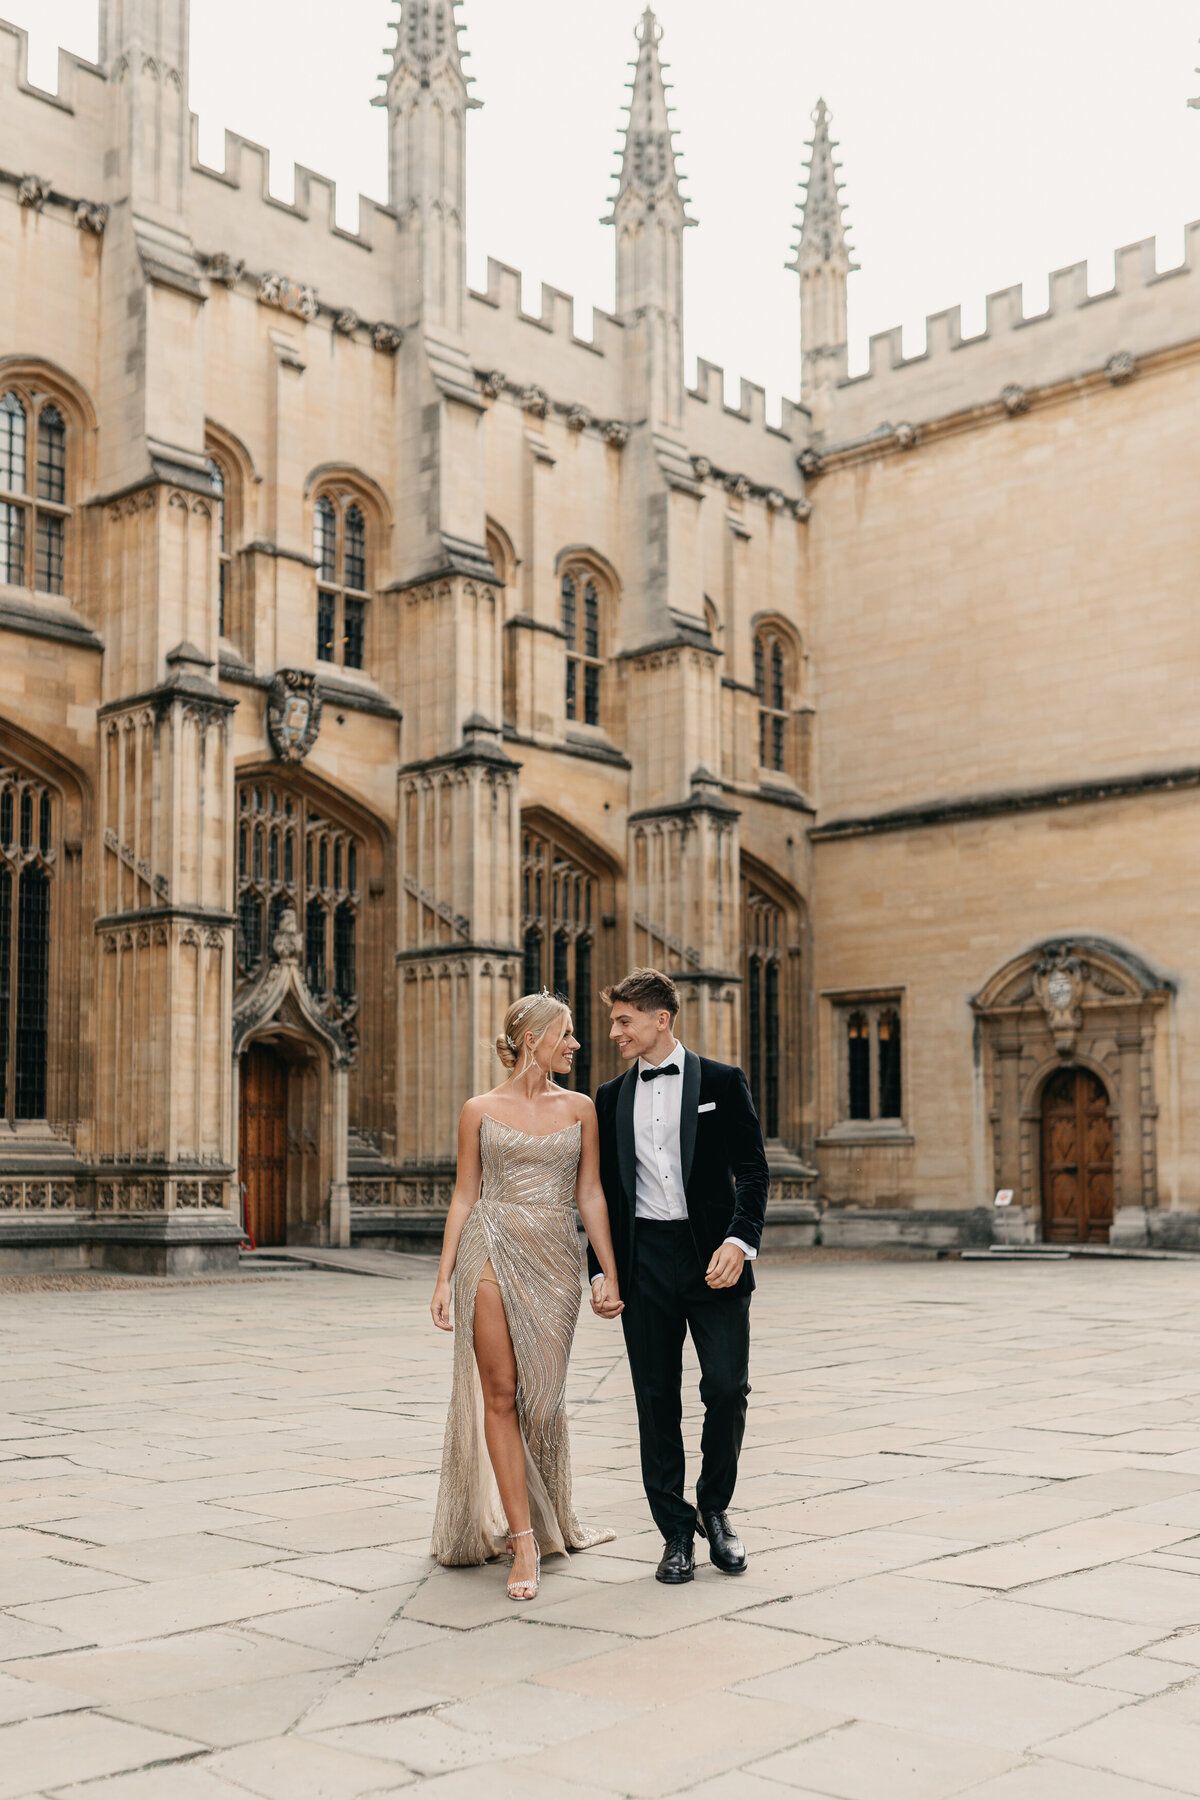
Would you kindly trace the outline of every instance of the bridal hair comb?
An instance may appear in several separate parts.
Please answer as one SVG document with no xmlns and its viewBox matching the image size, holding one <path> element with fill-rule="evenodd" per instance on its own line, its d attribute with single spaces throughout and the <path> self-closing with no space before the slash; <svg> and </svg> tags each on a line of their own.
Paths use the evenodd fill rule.
<svg viewBox="0 0 1200 1800">
<path fill-rule="evenodd" d="M 506 1041 L 510 1049 L 515 1053 L 517 1046 L 512 1034 L 524 1016 L 543 1000 L 552 998 L 549 990 L 543 987 L 540 993 L 528 1000 L 515 1016 L 509 1031 L 506 1035 Z"/>
</svg>

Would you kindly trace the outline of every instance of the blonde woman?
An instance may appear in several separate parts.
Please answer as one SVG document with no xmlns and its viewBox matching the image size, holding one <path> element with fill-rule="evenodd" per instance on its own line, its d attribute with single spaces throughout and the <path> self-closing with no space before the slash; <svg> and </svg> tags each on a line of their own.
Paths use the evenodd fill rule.
<svg viewBox="0 0 1200 1800">
<path fill-rule="evenodd" d="M 554 1077 L 568 1074 L 578 1045 L 567 1005 L 545 992 L 522 997 L 509 1008 L 495 1050 L 508 1075 L 497 1087 L 466 1102 L 459 1120 L 457 1173 L 431 1310 L 437 1328 L 457 1331 L 452 1390 L 431 1551 L 443 1565 L 479 1564 L 506 1552 L 512 1559 L 509 1598 L 531 1601 L 538 1591 L 541 1556 L 611 1541 L 615 1533 L 582 1527 L 573 1512 L 565 1397 L 567 1367 L 584 1285 L 573 1212 L 578 1206 L 600 1272 L 591 1304 L 602 1317 L 615 1318 L 622 1312 L 608 1212 L 600 1179 L 596 1114 L 591 1098 L 559 1086 Z"/>
</svg>

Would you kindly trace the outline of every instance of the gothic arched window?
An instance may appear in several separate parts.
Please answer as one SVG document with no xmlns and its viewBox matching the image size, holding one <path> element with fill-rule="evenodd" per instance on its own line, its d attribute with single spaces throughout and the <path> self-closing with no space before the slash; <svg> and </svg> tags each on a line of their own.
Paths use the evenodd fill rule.
<svg viewBox="0 0 1200 1800">
<path fill-rule="evenodd" d="M 841 1073 L 840 1118 L 847 1121 L 901 1120 L 903 1113 L 901 1004 L 898 995 L 838 1001 L 835 1013 L 842 1042 L 840 1054 Z"/>
<path fill-rule="evenodd" d="M 359 499 L 351 492 L 339 489 L 318 494 L 313 510 L 313 557 L 317 567 L 317 658 L 353 669 L 362 669 L 365 664 L 369 577 L 367 514 Z"/>
<path fill-rule="evenodd" d="M 744 905 L 746 1062 L 749 1084 L 764 1134 L 770 1138 L 780 1137 L 780 1086 L 782 1043 L 783 958 L 785 953 L 785 917 L 782 907 L 748 881 L 745 888 Z"/>
<path fill-rule="evenodd" d="M 567 720 L 597 726 L 601 720 L 601 681 L 605 653 L 604 632 L 607 595 L 597 574 L 585 565 L 568 565 L 562 572 L 560 584 L 560 625 L 566 641 L 565 699 Z"/>
<path fill-rule="evenodd" d="M 569 1003 L 580 1048 L 575 1057 L 570 1086 L 590 1093 L 598 1050 L 597 989 L 601 979 L 598 966 L 603 907 L 612 901 L 601 897 L 607 880 L 576 851 L 560 842 L 550 830 L 528 823 L 523 828 L 521 885 L 524 992 L 532 993 L 544 986 Z"/>
<path fill-rule="evenodd" d="M 209 455 L 206 462 L 215 498 L 215 529 L 218 565 L 217 576 L 218 632 L 222 637 L 226 634 L 228 597 L 230 577 L 229 531 L 227 508 L 227 481 L 224 466 L 216 457 Z"/>
<path fill-rule="evenodd" d="M 773 771 L 792 773 L 789 721 L 790 704 L 789 693 L 794 687 L 794 677 L 791 666 L 794 658 L 793 646 L 786 642 L 778 626 L 767 625 L 759 628 L 754 637 L 754 683 L 759 703 L 759 766 Z"/>
<path fill-rule="evenodd" d="M 48 595 L 63 595 L 65 588 L 68 525 L 71 515 L 68 490 L 68 423 L 64 408 L 48 395 L 20 383 L 0 393 L 0 580 Z"/>
<path fill-rule="evenodd" d="M 58 823 L 54 790 L 14 768 L 0 765 L 0 1119 L 10 1122 L 46 1118 L 47 1100 L 51 885 L 56 871 Z"/>
<path fill-rule="evenodd" d="M 358 1009 L 357 935 L 362 903 L 360 884 L 363 847 L 357 835 L 329 818 L 304 797 L 264 778 L 245 782 L 239 791 L 237 860 L 238 876 L 238 973 L 243 979 L 251 976 L 269 949 L 285 910 L 294 909 L 304 948 L 305 974 L 311 993 L 331 1012 L 348 1020 Z"/>
</svg>

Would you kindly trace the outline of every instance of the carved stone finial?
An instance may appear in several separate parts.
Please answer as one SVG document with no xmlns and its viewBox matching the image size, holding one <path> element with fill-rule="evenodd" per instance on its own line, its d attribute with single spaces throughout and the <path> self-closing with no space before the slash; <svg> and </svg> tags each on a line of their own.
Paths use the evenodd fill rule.
<svg viewBox="0 0 1200 1800">
<path fill-rule="evenodd" d="M 323 704 L 315 675 L 306 671 L 284 669 L 277 673 L 269 691 L 267 711 L 267 730 L 272 745 L 281 762 L 300 763 L 315 744 L 319 731 Z"/>
<path fill-rule="evenodd" d="M 219 252 L 207 258 L 207 272 L 210 279 L 232 289 L 242 277 L 245 268 L 244 259 L 230 257 L 229 253 Z"/>
<path fill-rule="evenodd" d="M 1033 980 L 1035 994 L 1044 1011 L 1057 1053 L 1064 1058 L 1072 1055 L 1083 1020 L 1081 1000 L 1087 971 L 1085 965 L 1066 944 L 1047 946 L 1036 967 Z"/>
<path fill-rule="evenodd" d="M 278 928 L 271 942 L 271 955 L 276 962 L 287 964 L 299 964 L 303 946 L 296 911 L 289 906 L 281 912 Z"/>
<path fill-rule="evenodd" d="M 384 354 L 395 355 L 403 342 L 403 334 L 400 328 L 390 323 L 378 322 L 372 327 L 371 340 L 374 349 Z"/>
<path fill-rule="evenodd" d="M 1027 412 L 1029 407 L 1029 398 L 1026 390 L 1021 384 L 1011 383 L 1006 385 L 1001 389 L 1000 400 L 1005 410 L 1011 417 Z"/>
<path fill-rule="evenodd" d="M 75 221 L 79 229 L 93 235 L 102 236 L 106 226 L 109 214 L 108 205 L 101 203 L 95 203 L 84 200 L 76 204 Z"/>
<path fill-rule="evenodd" d="M 1104 370 L 1105 376 L 1112 385 L 1120 385 L 1132 379 L 1136 372 L 1136 359 L 1130 351 L 1117 351 L 1107 360 Z"/>
<path fill-rule="evenodd" d="M 50 180 L 33 174 L 27 174 L 21 178 L 18 188 L 18 199 L 21 206 L 40 212 L 43 208 L 52 191 L 52 184 Z"/>
</svg>

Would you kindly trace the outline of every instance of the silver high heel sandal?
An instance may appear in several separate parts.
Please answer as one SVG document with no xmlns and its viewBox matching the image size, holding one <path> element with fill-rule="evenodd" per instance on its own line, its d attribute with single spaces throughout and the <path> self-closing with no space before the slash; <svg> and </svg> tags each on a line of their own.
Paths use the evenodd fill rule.
<svg viewBox="0 0 1200 1800">
<path fill-rule="evenodd" d="M 536 1597 L 540 1581 L 540 1546 L 536 1542 L 535 1532 L 531 1529 L 516 1533 L 509 1533 L 506 1539 L 506 1550 L 511 1557 L 515 1558 L 515 1543 L 517 1539 L 528 1536 L 535 1536 L 535 1575 L 533 1579 L 509 1580 L 506 1590 L 509 1598 L 515 1601 L 529 1601 Z"/>
</svg>

